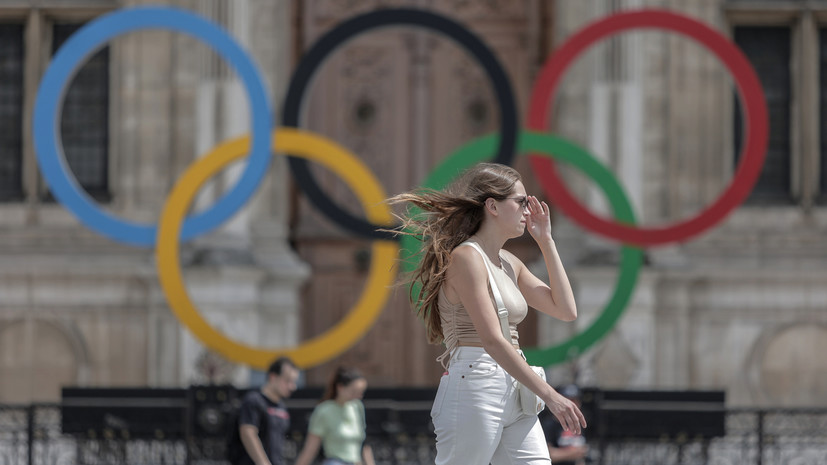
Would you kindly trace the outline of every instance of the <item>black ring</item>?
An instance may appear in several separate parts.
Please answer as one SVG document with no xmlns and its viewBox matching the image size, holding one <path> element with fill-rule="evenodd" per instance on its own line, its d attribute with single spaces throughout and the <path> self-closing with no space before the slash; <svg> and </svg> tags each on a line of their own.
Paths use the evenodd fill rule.
<svg viewBox="0 0 827 465">
<path fill-rule="evenodd" d="M 281 124 L 286 127 L 298 127 L 302 101 L 315 71 L 331 52 L 353 36 L 380 26 L 399 25 L 419 26 L 441 33 L 455 41 L 471 54 L 485 70 L 491 81 L 501 110 L 500 127 L 500 144 L 494 162 L 510 165 L 515 156 L 518 131 L 518 118 L 513 89 L 506 73 L 493 53 L 482 40 L 460 24 L 444 16 L 417 9 L 383 9 L 357 16 L 340 24 L 321 37 L 302 58 L 293 74 L 285 97 Z M 335 204 L 320 187 L 313 176 L 306 160 L 296 157 L 289 157 L 289 165 L 297 183 L 317 209 L 340 226 L 359 235 L 374 239 L 396 240 L 396 234 L 377 230 L 378 226 L 352 215 Z"/>
</svg>

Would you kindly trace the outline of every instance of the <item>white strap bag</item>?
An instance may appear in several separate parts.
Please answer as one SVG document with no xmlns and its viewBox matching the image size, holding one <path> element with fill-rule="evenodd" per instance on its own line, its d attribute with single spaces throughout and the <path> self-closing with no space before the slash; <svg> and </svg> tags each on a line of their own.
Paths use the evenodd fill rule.
<svg viewBox="0 0 827 465">
<path fill-rule="evenodd" d="M 511 342 L 511 335 L 508 320 L 508 312 L 495 281 L 487 258 L 483 250 L 477 243 L 468 241 L 460 245 L 470 245 L 482 255 L 488 274 L 488 281 L 497 306 L 497 311 L 503 336 L 507 341 Z M 519 400 L 523 413 L 529 415 L 538 415 L 545 407 L 545 402 L 537 395 L 527 387 L 517 381 L 519 392 Z M 529 366 L 535 373 L 546 382 L 545 370 L 541 367 L 537 366 Z"/>
</svg>

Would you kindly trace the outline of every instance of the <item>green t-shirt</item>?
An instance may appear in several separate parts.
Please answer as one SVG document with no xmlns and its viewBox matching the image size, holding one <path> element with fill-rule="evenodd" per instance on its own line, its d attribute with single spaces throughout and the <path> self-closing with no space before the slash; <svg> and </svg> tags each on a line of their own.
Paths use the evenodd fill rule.
<svg viewBox="0 0 827 465">
<path fill-rule="evenodd" d="M 337 458 L 346 462 L 361 462 L 361 453 L 362 445 L 366 436 L 365 431 L 365 417 L 364 406 L 360 400 L 354 400 L 341 405 L 332 400 L 327 400 L 317 406 L 310 417 L 308 429 L 309 433 L 321 437 L 325 458 Z"/>
</svg>

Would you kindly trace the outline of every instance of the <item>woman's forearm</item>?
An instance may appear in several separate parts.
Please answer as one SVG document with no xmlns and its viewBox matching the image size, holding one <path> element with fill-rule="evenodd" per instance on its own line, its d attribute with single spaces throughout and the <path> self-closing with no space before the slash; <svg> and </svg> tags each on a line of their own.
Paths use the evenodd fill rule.
<svg viewBox="0 0 827 465">
<path fill-rule="evenodd" d="M 363 446 L 362 455 L 364 465 L 375 465 L 374 456 L 373 458 L 372 449 L 369 445 L 365 445 Z"/>
<path fill-rule="evenodd" d="M 572 288 L 553 239 L 549 237 L 543 240 L 537 242 L 542 252 L 549 279 L 550 297 L 553 305 L 557 310 L 557 317 L 563 320 L 568 321 L 576 319 L 577 315 L 576 305 Z"/>
<path fill-rule="evenodd" d="M 295 465 L 310 465 L 318 453 L 321 443 L 321 437 L 313 434 L 308 434 L 301 452 L 296 460 Z"/>
</svg>

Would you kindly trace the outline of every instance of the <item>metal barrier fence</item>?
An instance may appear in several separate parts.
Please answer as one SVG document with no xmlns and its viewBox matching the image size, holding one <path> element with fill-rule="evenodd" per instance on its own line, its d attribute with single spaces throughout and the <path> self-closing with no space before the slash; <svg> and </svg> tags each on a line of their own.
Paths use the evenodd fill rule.
<svg viewBox="0 0 827 465">
<path fill-rule="evenodd" d="M 615 439 L 602 441 L 598 438 L 590 438 L 590 464 L 602 465 L 827 465 L 827 409 L 730 409 L 726 415 L 726 436 L 709 440 L 701 440 L 688 437 L 649 441 Z M 225 465 L 223 441 L 219 439 L 159 440 L 134 439 L 114 436 L 93 438 L 61 434 L 61 410 L 59 404 L 35 404 L 23 406 L 0 405 L 0 465 Z M 409 465 L 432 464 L 434 457 L 434 436 L 425 434 L 410 435 L 402 432 L 370 438 L 378 465 Z M 296 436 L 287 440 L 286 455 L 290 464 L 296 456 L 303 438 Z"/>
</svg>

